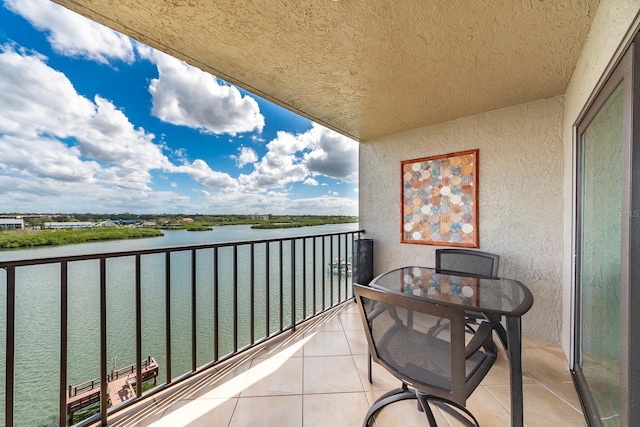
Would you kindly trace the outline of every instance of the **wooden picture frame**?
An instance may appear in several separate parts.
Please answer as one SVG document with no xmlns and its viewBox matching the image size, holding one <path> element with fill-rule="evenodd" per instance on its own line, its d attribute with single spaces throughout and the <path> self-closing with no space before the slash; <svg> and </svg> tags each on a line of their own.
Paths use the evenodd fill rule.
<svg viewBox="0 0 640 427">
<path fill-rule="evenodd" d="M 478 211 L 478 171 L 479 149 L 474 149 L 435 156 L 401 161 L 401 243 L 420 244 L 475 248 L 479 248 Z"/>
</svg>

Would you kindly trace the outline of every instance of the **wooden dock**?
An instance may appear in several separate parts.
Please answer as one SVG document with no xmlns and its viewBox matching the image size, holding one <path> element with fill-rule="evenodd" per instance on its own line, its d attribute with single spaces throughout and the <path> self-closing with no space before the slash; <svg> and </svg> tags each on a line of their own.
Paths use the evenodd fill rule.
<svg viewBox="0 0 640 427">
<path fill-rule="evenodd" d="M 109 407 L 118 405 L 137 396 L 135 387 L 137 382 L 136 375 L 136 363 L 120 369 L 115 369 L 107 374 L 107 383 L 108 405 Z M 100 378 L 96 378 L 77 385 L 70 385 L 68 389 L 67 400 L 67 418 L 71 421 L 74 413 L 86 407 L 94 404 L 100 402 Z M 143 382 L 152 379 L 154 380 L 154 385 L 158 374 L 158 367 L 157 363 L 153 357 L 150 356 L 141 362 L 141 374 Z"/>
</svg>

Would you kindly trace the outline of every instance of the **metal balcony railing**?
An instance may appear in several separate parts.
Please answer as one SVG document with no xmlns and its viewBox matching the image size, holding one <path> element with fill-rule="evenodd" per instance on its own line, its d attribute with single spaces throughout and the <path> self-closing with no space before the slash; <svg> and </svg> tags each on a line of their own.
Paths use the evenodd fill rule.
<svg viewBox="0 0 640 427">
<path fill-rule="evenodd" d="M 108 416 L 285 331 L 295 328 L 297 324 L 351 298 L 351 260 L 360 231 L 252 241 L 221 243 L 119 252 L 0 262 L 0 299 L 4 293 L 5 306 L 0 302 L 0 317 L 4 311 L 6 322 L 0 323 L 0 331 L 6 343 L 0 362 L 4 362 L 4 390 L 0 389 L 0 408 L 4 402 L 4 425 L 85 425 L 98 421 L 105 426 Z M 118 360 L 125 368 L 117 369 Z M 35 413 L 39 418 L 27 419 Z"/>
</svg>

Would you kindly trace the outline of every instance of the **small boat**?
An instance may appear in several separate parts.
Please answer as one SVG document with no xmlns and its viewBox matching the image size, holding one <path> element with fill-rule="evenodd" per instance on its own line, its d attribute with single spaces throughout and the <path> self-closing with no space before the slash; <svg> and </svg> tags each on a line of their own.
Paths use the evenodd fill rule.
<svg viewBox="0 0 640 427">
<path fill-rule="evenodd" d="M 328 269 L 334 274 L 345 274 L 349 276 L 352 274 L 352 266 L 350 261 L 343 258 L 334 258 L 333 262 L 328 264 Z"/>
</svg>

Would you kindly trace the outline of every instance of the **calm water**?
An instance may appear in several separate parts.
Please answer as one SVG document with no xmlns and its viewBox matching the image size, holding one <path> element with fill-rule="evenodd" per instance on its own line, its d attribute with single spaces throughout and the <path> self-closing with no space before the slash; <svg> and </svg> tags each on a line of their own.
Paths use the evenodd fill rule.
<svg viewBox="0 0 640 427">
<path fill-rule="evenodd" d="M 18 426 L 57 426 L 60 328 L 60 273 L 57 264 L 17 269 L 16 277 L 15 419 Z M 99 261 L 70 262 L 68 269 L 68 384 L 76 384 L 100 376 L 99 321 Z M 210 243 L 265 239 L 353 231 L 358 230 L 358 224 L 340 224 L 316 227 L 276 230 L 251 230 L 249 225 L 218 227 L 206 232 L 164 231 L 164 237 L 93 243 L 23 250 L 0 251 L 0 260 L 28 259 Z M 107 325 L 109 370 L 112 366 L 123 367 L 135 362 L 135 268 L 133 256 L 107 260 Z M 154 356 L 160 365 L 159 385 L 166 381 L 165 304 L 164 254 L 142 256 L 142 338 L 143 356 Z M 171 282 L 172 378 L 191 370 L 191 251 L 174 253 L 171 258 Z M 255 245 L 255 339 L 266 336 L 267 323 L 271 334 L 280 327 L 280 262 L 279 243 L 269 245 L 269 286 L 265 280 L 267 265 L 266 245 Z M 197 251 L 196 285 L 197 361 L 199 367 L 213 359 L 214 345 L 213 250 Z M 315 242 L 318 259 L 312 260 L 314 241 L 305 242 L 307 273 L 304 285 L 301 266 L 296 269 L 296 319 L 302 318 L 302 288 L 306 285 L 306 315 L 322 305 L 322 290 L 318 285 L 314 298 L 312 284 L 313 263 L 317 264 L 315 281 L 320 284 L 325 280 L 325 303 L 329 304 L 331 281 L 336 302 L 338 287 L 344 295 L 350 284 L 350 278 L 342 277 L 343 282 L 338 286 L 338 276 L 331 274 L 321 260 L 321 243 Z M 219 305 L 220 357 L 234 350 L 232 249 L 219 249 Z M 238 331 L 239 348 L 250 343 L 249 245 L 238 247 Z M 291 257 L 289 244 L 282 247 L 283 325 L 290 324 L 291 269 L 287 264 Z M 5 366 L 6 272 L 0 269 L 0 361 Z M 303 259 L 303 244 L 296 244 L 296 260 Z M 4 414 L 4 387 L 0 387 L 0 407 Z M 268 322 L 264 303 L 267 292 L 270 300 Z M 325 263 L 330 260 L 328 239 L 325 248 Z M 338 242 L 335 238 L 332 256 L 336 257 Z M 0 383 L 5 384 L 4 370 L 0 370 Z M 344 253 L 344 240 L 339 249 Z"/>
</svg>

